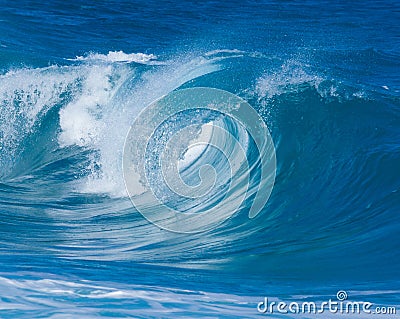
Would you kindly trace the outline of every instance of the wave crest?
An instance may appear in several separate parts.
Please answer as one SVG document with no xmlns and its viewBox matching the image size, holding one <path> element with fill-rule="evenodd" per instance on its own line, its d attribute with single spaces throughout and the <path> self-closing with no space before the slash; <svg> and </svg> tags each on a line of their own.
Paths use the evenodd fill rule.
<svg viewBox="0 0 400 319">
<path fill-rule="evenodd" d="M 107 54 L 91 53 L 85 56 L 78 56 L 74 59 L 67 59 L 71 61 L 75 61 L 106 62 L 111 63 L 118 62 L 133 63 L 131 62 L 142 64 L 157 64 L 157 56 L 153 54 L 137 53 L 126 53 L 122 51 L 109 51 Z"/>
</svg>

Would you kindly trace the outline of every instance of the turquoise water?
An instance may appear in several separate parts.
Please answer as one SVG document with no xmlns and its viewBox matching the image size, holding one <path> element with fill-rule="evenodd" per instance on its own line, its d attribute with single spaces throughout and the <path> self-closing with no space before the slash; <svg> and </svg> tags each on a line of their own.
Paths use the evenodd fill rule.
<svg viewBox="0 0 400 319">
<path fill-rule="evenodd" d="M 399 307 L 400 153 L 400 49 L 399 26 L 400 6 L 396 1 L 366 2 L 291 1 L 191 2 L 76 1 L 72 3 L 27 1 L 0 2 L 0 294 L 0 318 L 176 318 L 249 318 L 262 316 L 256 306 L 267 297 L 272 300 L 321 302 L 336 297 L 337 290 L 346 290 L 349 300 L 371 302 L 375 306 Z M 253 219 L 248 218 L 251 195 L 233 216 L 217 227 L 198 234 L 179 234 L 159 229 L 136 211 L 126 193 L 122 169 L 122 155 L 126 134 L 140 111 L 155 100 L 173 91 L 194 87 L 208 87 L 226 90 L 248 101 L 268 126 L 275 147 L 277 168 L 274 187 L 265 208 Z M 219 157 L 210 154 L 202 158 L 222 175 L 214 196 L 222 196 L 229 171 Z M 188 113 L 173 125 L 163 126 L 166 135 L 192 121 L 204 123 L 215 121 L 214 115 Z M 307 314 L 269 314 L 263 315 L 278 318 L 310 318 Z M 157 177 L 159 167 L 151 161 L 147 169 Z M 245 139 L 243 131 L 230 127 L 239 139 Z M 258 155 L 248 148 L 248 157 L 255 162 Z M 187 184 L 197 184 L 197 176 L 187 178 Z M 163 141 L 155 139 L 152 147 L 157 150 Z M 250 183 L 259 182 L 256 168 Z M 333 314 L 315 314 L 321 318 L 341 316 Z M 391 318 L 396 316 L 375 314 L 371 317 Z"/>
</svg>

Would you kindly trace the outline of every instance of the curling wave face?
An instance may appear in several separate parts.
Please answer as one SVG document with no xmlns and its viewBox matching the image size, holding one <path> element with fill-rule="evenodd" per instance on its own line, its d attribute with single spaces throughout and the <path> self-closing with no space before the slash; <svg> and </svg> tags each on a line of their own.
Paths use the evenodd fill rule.
<svg viewBox="0 0 400 319">
<path fill-rule="evenodd" d="M 322 276 L 343 274 L 367 278 L 371 271 L 385 265 L 385 277 L 397 273 L 396 262 L 400 256 L 393 242 L 400 225 L 398 214 L 400 172 L 398 168 L 400 150 L 397 141 L 400 131 L 399 92 L 380 87 L 356 85 L 346 78 L 335 78 L 294 59 L 284 60 L 236 50 L 221 50 L 194 57 L 179 57 L 173 61 L 161 61 L 152 55 L 111 52 L 107 55 L 93 54 L 75 59 L 70 65 L 13 69 L 0 76 L 1 111 L 0 116 L 0 211 L 5 224 L 0 235 L 3 259 L 28 252 L 67 262 L 82 260 L 89 262 L 105 261 L 109 262 L 210 270 L 223 269 L 239 273 L 245 269 L 248 273 L 282 276 L 314 276 L 317 268 Z M 194 87 L 213 87 L 229 91 L 247 100 L 268 125 L 276 149 L 277 163 L 276 179 L 272 195 L 260 214 L 253 219 L 248 219 L 251 195 L 232 218 L 206 232 L 189 236 L 162 231 L 143 218 L 131 204 L 123 181 L 122 156 L 126 134 L 139 112 L 155 100 L 176 90 Z M 211 205 L 217 205 L 229 182 L 227 166 L 217 152 L 199 147 L 180 159 L 184 180 L 189 185 L 197 185 L 200 180 L 194 165 L 211 165 L 218 173 L 210 200 L 203 202 L 180 202 L 163 187 L 157 188 L 158 195 L 168 201 L 194 210 Z M 165 144 L 164 137 L 195 119 L 201 125 L 219 121 L 214 113 L 188 113 L 162 127 L 150 146 L 154 152 Z M 260 154 L 253 149 L 246 130 L 226 121 L 220 125 L 245 145 L 246 156 L 255 164 Z M 156 185 L 159 175 L 156 153 L 146 168 Z M 241 86 L 235 87 L 228 79 L 234 76 L 241 77 Z M 256 169 L 250 177 L 252 185 L 260 181 Z M 31 266 L 44 267 L 40 260 L 32 259 Z M 363 272 L 359 265 L 368 265 Z M 380 259 L 371 257 L 378 252 Z"/>
</svg>

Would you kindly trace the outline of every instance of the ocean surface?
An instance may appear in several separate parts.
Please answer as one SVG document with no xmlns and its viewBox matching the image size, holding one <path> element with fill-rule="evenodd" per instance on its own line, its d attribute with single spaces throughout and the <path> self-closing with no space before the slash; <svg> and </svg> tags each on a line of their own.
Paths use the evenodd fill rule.
<svg viewBox="0 0 400 319">
<path fill-rule="evenodd" d="M 0 318 L 299 318 L 364 318 L 366 314 L 324 314 L 260 313 L 256 306 L 264 300 L 292 302 L 338 300 L 337 291 L 347 292 L 347 300 L 370 302 L 376 307 L 394 307 L 400 313 L 400 5 L 397 1 L 185 1 L 5 1 L 0 2 Z M 248 218 L 250 197 L 230 219 L 207 231 L 193 234 L 180 234 L 161 229 L 147 221 L 133 206 L 126 192 L 122 168 L 122 154 L 126 135 L 139 112 L 154 101 L 174 91 L 194 87 L 208 87 L 228 91 L 247 101 L 260 115 L 269 129 L 276 151 L 276 177 L 271 195 L 262 211 L 253 219 Z M 214 195 L 220 196 L 229 171 L 219 158 L 199 153 L 222 177 Z M 204 123 L 216 120 L 192 113 L 185 117 Z M 177 120 L 175 126 L 163 125 L 165 135 L 186 122 Z M 393 315 L 375 313 L 371 318 L 398 318 Z M 248 149 L 247 156 L 255 162 L 257 154 Z M 235 130 L 239 140 L 244 131 Z M 250 182 L 258 183 L 256 172 Z"/>
</svg>

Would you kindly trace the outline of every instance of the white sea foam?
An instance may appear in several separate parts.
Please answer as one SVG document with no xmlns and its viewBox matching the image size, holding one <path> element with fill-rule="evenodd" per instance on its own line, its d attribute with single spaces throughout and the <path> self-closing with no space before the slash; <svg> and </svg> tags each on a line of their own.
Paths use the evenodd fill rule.
<svg viewBox="0 0 400 319">
<path fill-rule="evenodd" d="M 0 77 L 0 96 L 2 100 L 0 116 L 0 147 L 2 151 L 0 156 L 2 172 L 8 172 L 13 164 L 9 162 L 14 159 L 19 146 L 32 132 L 36 124 L 40 124 L 45 114 L 53 107 L 59 108 L 59 136 L 49 136 L 48 139 L 56 139 L 61 148 L 77 146 L 93 151 L 89 156 L 89 165 L 84 169 L 86 173 L 76 172 L 76 176 L 82 176 L 75 187 L 78 192 L 105 193 L 118 197 L 126 195 L 122 177 L 121 164 L 122 153 L 125 137 L 137 113 L 150 103 L 192 79 L 220 69 L 211 59 L 197 58 L 192 60 L 180 61 L 167 66 L 161 66 L 155 70 L 140 73 L 140 78 L 136 76 L 139 66 L 122 63 L 107 63 L 97 62 L 61 67 L 55 66 L 38 69 L 22 69 L 8 72 Z M 112 55 L 108 57 L 111 61 L 120 59 Z M 135 59 L 130 54 L 124 58 Z"/>
<path fill-rule="evenodd" d="M 142 64 L 146 64 L 156 62 L 157 57 L 153 54 L 137 53 L 126 53 L 122 51 L 110 51 L 106 54 L 94 53 L 84 56 L 78 56 L 74 59 L 67 59 L 73 61 L 92 61 L 115 62 L 124 62 L 128 63 L 133 62 Z"/>
<path fill-rule="evenodd" d="M 90 70 L 84 74 L 82 82 L 82 92 L 60 111 L 60 124 L 61 132 L 58 139 L 61 147 L 76 145 L 86 147 L 97 151 L 97 155 L 92 157 L 91 162 L 88 168 L 91 172 L 80 184 L 78 191 L 92 193 L 106 193 L 115 197 L 127 196 L 122 176 L 121 163 L 123 147 L 126 135 L 136 115 L 142 109 L 155 100 L 170 92 L 191 79 L 220 69 L 208 59 L 198 58 L 190 61 L 178 63 L 153 71 L 142 74 L 139 80 L 131 82 L 135 74 L 125 65 L 96 65 L 85 66 Z"/>
</svg>

